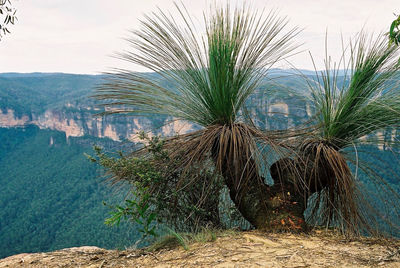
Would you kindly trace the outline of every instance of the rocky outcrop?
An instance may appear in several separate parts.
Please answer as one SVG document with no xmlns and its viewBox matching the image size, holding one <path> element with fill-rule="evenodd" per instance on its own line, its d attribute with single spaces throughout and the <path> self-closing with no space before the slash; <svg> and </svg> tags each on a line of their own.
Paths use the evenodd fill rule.
<svg viewBox="0 0 400 268">
<path fill-rule="evenodd" d="M 200 128 L 196 125 L 169 117 L 155 116 L 138 117 L 117 115 L 104 117 L 96 115 L 102 111 L 94 105 L 89 105 L 83 101 L 78 101 L 73 104 L 69 102 L 61 105 L 56 105 L 55 108 L 47 109 L 42 113 L 34 112 L 27 114 L 19 115 L 12 109 L 5 107 L 0 107 L 0 127 L 21 127 L 31 124 L 36 125 L 42 129 L 50 129 L 64 132 L 67 139 L 70 137 L 80 137 L 86 135 L 102 138 L 109 138 L 115 141 L 129 140 L 135 142 L 141 142 L 137 134 L 141 131 L 146 131 L 150 136 L 155 135 L 169 136 L 179 134 L 184 134 Z M 249 115 L 256 125 L 263 129 L 278 130 L 284 130 L 305 122 L 311 117 L 313 113 L 312 108 L 308 102 L 289 96 L 289 98 L 265 96 L 265 93 L 260 91 L 251 96 L 248 100 L 247 104 Z M 400 131 L 394 130 L 381 131 L 376 133 L 376 138 L 390 140 L 399 139 Z M 380 149 L 384 149 L 382 145 Z"/>
<path fill-rule="evenodd" d="M 12 109 L 7 109 L 6 112 L 3 112 L 0 108 L 0 127 L 17 127 L 26 125 L 29 121 L 29 117 L 27 116 L 17 117 Z"/>
<path fill-rule="evenodd" d="M 189 245 L 187 250 L 180 248 L 172 249 L 164 249 L 154 252 L 143 250 L 107 250 L 95 247 L 86 247 L 72 248 L 46 253 L 20 254 L 0 260 L 0 267 L 93 267 L 231 267 L 347 267 L 365 268 L 370 267 L 384 267 L 391 268 L 400 267 L 400 241 L 393 241 L 366 239 L 362 239 L 358 241 L 349 241 L 333 233 L 324 233 L 318 232 L 311 235 L 271 234 L 256 232 L 247 232 L 234 234 L 227 232 L 218 236 L 216 241 L 204 243 L 199 242 Z"/>
<path fill-rule="evenodd" d="M 71 136 L 76 137 L 82 136 L 85 134 L 80 122 L 75 120 L 74 118 L 69 118 L 65 117 L 62 113 L 57 113 L 48 109 L 45 113 L 37 117 L 35 115 L 33 120 L 26 122 L 26 124 L 33 124 L 38 126 L 39 128 L 44 129 L 58 130 L 59 131 L 65 132 L 67 138 Z"/>
<path fill-rule="evenodd" d="M 87 135 L 103 138 L 109 138 L 115 141 L 120 141 L 127 139 L 135 142 L 139 142 L 138 132 L 143 131 L 147 132 L 151 135 L 159 135 L 169 136 L 177 134 L 183 134 L 198 128 L 192 124 L 179 120 L 175 120 L 171 118 L 158 118 L 154 121 L 152 118 L 140 117 L 111 116 L 105 117 L 96 116 L 95 112 L 91 108 L 84 109 L 80 108 L 71 111 L 67 109 L 53 110 L 48 109 L 44 113 L 36 115 L 37 114 L 24 115 L 21 117 L 16 116 L 14 111 L 8 108 L 5 113 L 0 110 L 0 127 L 22 127 L 31 124 L 35 125 L 42 129 L 50 129 L 64 132 L 67 139 L 70 137 L 79 137 Z"/>
</svg>

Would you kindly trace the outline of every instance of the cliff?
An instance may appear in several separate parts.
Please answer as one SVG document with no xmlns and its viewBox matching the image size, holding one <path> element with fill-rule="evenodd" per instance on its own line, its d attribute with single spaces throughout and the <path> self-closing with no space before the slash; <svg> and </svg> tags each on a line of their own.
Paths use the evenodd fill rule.
<svg viewBox="0 0 400 268">
<path fill-rule="evenodd" d="M 190 245 L 186 251 L 182 248 L 164 249 L 154 252 L 143 250 L 107 250 L 95 247 L 70 248 L 48 253 L 20 254 L 0 260 L 0 267 L 133 267 L 288 267 L 370 267 L 400 267 L 400 241 L 369 239 L 347 240 L 332 233 L 318 232 L 309 235 L 303 234 L 299 235 L 289 234 L 268 234 L 253 231 L 240 233 L 220 234 L 215 241 L 203 243 L 199 242 Z"/>
<path fill-rule="evenodd" d="M 79 137 L 87 135 L 99 138 L 109 138 L 115 141 L 129 140 L 135 142 L 139 141 L 137 133 L 143 131 L 156 135 L 170 136 L 176 134 L 185 134 L 200 127 L 187 122 L 177 121 L 173 118 L 165 116 L 112 116 L 102 117 L 97 115 L 104 111 L 99 102 L 89 97 L 95 93 L 94 89 L 102 80 L 102 76 L 91 75 L 51 74 L 32 73 L 34 74 L 0 74 L 0 127 L 19 127 L 31 124 L 35 125 L 42 129 L 48 129 L 65 132 L 67 138 L 72 137 Z M 307 99 L 306 86 L 303 79 L 299 77 L 286 75 L 281 71 L 275 70 L 271 79 L 265 81 L 263 85 L 248 99 L 247 104 L 249 114 L 254 123 L 263 129 L 286 129 L 307 121 L 312 114 L 312 108 Z M 399 132 L 391 129 L 388 133 L 381 132 L 376 135 L 390 139 L 398 138 Z M 148 74 L 153 76 L 157 74 Z"/>
<path fill-rule="evenodd" d="M 9 74 L 0 74 L 0 127 L 21 127 L 32 124 L 42 129 L 50 129 L 65 132 L 66 137 L 79 137 L 87 135 L 100 138 L 107 137 L 115 141 L 121 141 L 127 139 L 135 142 L 139 141 L 136 134 L 140 131 L 150 132 L 155 135 L 160 134 L 166 136 L 173 135 L 177 133 L 182 134 L 200 128 L 187 122 L 177 121 L 173 118 L 164 116 L 148 116 L 144 117 L 136 116 L 112 116 L 102 117 L 96 115 L 104 111 L 102 107 L 98 106 L 99 102 L 89 97 L 94 93 L 94 89 L 102 80 L 102 76 L 61 74 Z M 266 81 L 263 87 L 248 99 L 249 112 L 256 124 L 263 128 L 276 129 L 283 129 L 304 121 L 311 115 L 310 106 L 303 100 L 298 100 L 287 94 L 285 90 L 279 91 L 277 84 L 281 83 L 286 86 L 293 84 L 299 84 L 299 78 L 295 79 L 286 77 L 273 82 Z M 303 86 L 298 90 L 304 90 Z M 275 91 L 272 95 L 270 90 Z"/>
<path fill-rule="evenodd" d="M 96 116 L 90 108 L 82 109 L 75 111 L 67 110 L 62 107 L 59 109 L 49 109 L 40 114 L 25 114 L 18 117 L 13 109 L 8 109 L 4 112 L 0 111 L 0 127 L 8 128 L 13 127 L 24 127 L 28 125 L 35 125 L 42 129 L 49 129 L 64 132 L 67 139 L 70 137 L 81 137 L 86 135 L 98 138 L 109 138 L 115 141 L 121 141 L 125 139 L 135 142 L 139 142 L 137 133 L 141 131 L 152 133 L 153 135 L 160 134 L 166 136 L 177 134 L 175 133 L 184 134 L 197 128 L 192 124 L 175 120 L 172 118 L 127 117 L 115 116 L 104 117 Z"/>
</svg>

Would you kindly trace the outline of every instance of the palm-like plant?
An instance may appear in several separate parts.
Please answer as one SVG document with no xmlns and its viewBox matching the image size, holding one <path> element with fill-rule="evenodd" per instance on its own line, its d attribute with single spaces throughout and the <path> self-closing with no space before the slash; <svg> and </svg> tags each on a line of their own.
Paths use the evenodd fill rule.
<svg viewBox="0 0 400 268">
<path fill-rule="evenodd" d="M 164 81 L 149 78 L 146 74 L 123 70 L 108 74 L 107 80 L 98 90 L 97 98 L 106 100 L 106 106 L 113 106 L 111 113 L 154 114 L 166 115 L 195 123 L 203 127 L 201 130 L 167 140 L 171 156 L 182 159 L 182 166 L 199 165 L 209 159 L 213 161 L 217 170 L 223 177 L 232 199 L 244 217 L 257 227 L 265 227 L 271 220 L 271 194 L 278 192 L 279 184 L 273 189 L 265 184 L 260 174 L 256 156 L 261 143 L 271 144 L 271 140 L 253 126 L 243 123 L 239 118 L 240 112 L 249 96 L 260 84 L 269 68 L 276 62 L 287 56 L 295 47 L 291 41 L 298 31 L 295 27 L 283 33 L 287 26 L 287 20 L 278 18 L 274 12 L 266 14 L 260 13 L 251 14 L 249 9 L 216 8 L 210 16 L 204 16 L 205 32 L 204 36 L 198 36 L 195 25 L 184 7 L 176 5 L 179 17 L 159 11 L 141 21 L 141 30 L 133 32 L 133 37 L 128 39 L 134 51 L 120 54 L 122 59 L 145 67 L 159 74 Z"/>
<path fill-rule="evenodd" d="M 356 233 L 363 230 L 372 231 L 369 227 L 372 222 L 370 217 L 369 208 L 360 189 L 361 183 L 357 178 L 357 174 L 352 172 L 351 166 L 355 167 L 353 171 L 358 169 L 369 176 L 377 186 L 386 184 L 370 164 L 366 165 L 358 159 L 358 154 L 369 145 L 383 145 L 388 142 L 381 137 L 374 135 L 378 131 L 383 131 L 389 127 L 398 127 L 400 123 L 400 102 L 399 77 L 400 65 L 398 61 L 399 53 L 399 48 L 393 45 L 389 45 L 385 36 L 381 35 L 376 39 L 368 38 L 366 34 L 361 33 L 348 47 L 350 58 L 347 63 L 344 54 L 339 65 L 333 67 L 329 57 L 325 62 L 326 69 L 316 74 L 315 79 L 308 79 L 308 85 L 311 92 L 311 101 L 314 105 L 315 112 L 314 123 L 316 130 L 302 140 L 299 146 L 299 166 L 302 166 L 303 174 L 302 181 L 304 185 L 303 189 L 307 196 L 317 193 L 316 198 L 313 203 L 312 216 L 319 219 L 319 223 L 340 225 L 347 233 Z M 345 66 L 344 70 L 340 70 L 341 62 Z M 394 145 L 396 141 L 392 140 L 390 145 Z M 391 193 L 394 201 L 397 197 Z"/>
</svg>

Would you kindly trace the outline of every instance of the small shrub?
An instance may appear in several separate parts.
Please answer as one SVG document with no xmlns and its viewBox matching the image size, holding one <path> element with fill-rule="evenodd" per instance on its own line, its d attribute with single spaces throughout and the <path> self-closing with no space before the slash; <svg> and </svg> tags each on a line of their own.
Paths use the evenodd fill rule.
<svg viewBox="0 0 400 268">
<path fill-rule="evenodd" d="M 130 191 L 122 205 L 108 205 L 113 211 L 110 218 L 106 219 L 106 223 L 110 225 L 118 224 L 122 219 L 129 220 L 140 225 L 140 230 L 143 234 L 143 238 L 156 237 L 160 226 L 164 225 L 169 226 L 180 232 L 197 232 L 204 226 L 220 227 L 221 223 L 219 215 L 219 201 L 222 184 L 219 177 L 215 175 L 211 166 L 204 168 L 205 165 L 194 166 L 191 170 L 179 170 L 179 158 L 170 159 L 167 151 L 164 147 L 164 141 L 159 137 L 149 137 L 141 132 L 144 147 L 133 155 L 126 155 L 120 152 L 115 156 L 111 156 L 98 147 L 94 147 L 96 157 L 88 156 L 90 160 L 99 164 L 106 170 L 108 177 L 112 184 L 118 184 L 123 183 L 128 184 Z"/>
</svg>

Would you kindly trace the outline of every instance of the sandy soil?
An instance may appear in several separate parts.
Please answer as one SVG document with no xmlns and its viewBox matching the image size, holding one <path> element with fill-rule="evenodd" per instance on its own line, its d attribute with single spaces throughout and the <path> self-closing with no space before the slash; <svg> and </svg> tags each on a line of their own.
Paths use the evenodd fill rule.
<svg viewBox="0 0 400 268">
<path fill-rule="evenodd" d="M 98 268 L 113 267 L 285 267 L 289 268 L 314 267 L 400 267 L 400 241 L 393 241 L 372 239 L 346 240 L 326 232 L 317 232 L 311 235 L 277 234 L 268 234 L 254 231 L 219 237 L 213 242 L 190 244 L 188 251 L 181 248 L 170 250 L 163 250 L 156 252 L 147 252 L 143 250 L 127 250 L 123 251 L 107 250 L 95 247 L 88 247 L 72 248 L 46 253 L 20 254 L 0 260 L 0 267 L 94 267 Z"/>
</svg>

